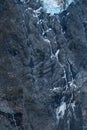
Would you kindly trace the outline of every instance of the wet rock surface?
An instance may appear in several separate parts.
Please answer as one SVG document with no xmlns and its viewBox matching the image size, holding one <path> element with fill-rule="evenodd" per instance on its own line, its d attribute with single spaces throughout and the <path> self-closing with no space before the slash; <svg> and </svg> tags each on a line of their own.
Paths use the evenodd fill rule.
<svg viewBox="0 0 87 130">
<path fill-rule="evenodd" d="M 40 2 L 37 3 L 36 0 L 27 0 L 23 1 L 17 0 L 1 0 L 0 3 L 0 130 L 86 130 L 87 128 L 87 79 L 87 7 L 86 9 L 87 3 L 85 0 L 78 0 L 75 4 L 73 3 L 64 11 L 60 14 L 52 15 L 45 13 Z"/>
</svg>

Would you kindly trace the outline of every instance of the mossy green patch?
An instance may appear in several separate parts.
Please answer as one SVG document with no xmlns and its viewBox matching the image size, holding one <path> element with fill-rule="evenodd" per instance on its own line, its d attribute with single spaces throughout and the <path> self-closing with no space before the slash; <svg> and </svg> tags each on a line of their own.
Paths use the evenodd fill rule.
<svg viewBox="0 0 87 130">
<path fill-rule="evenodd" d="M 8 100 L 13 100 L 14 101 L 18 99 L 22 99 L 23 97 L 23 89 L 21 88 L 16 88 L 12 90 L 8 90 L 4 91 L 5 96 L 3 97 Z"/>
<path fill-rule="evenodd" d="M 35 104 L 34 98 L 33 100 L 31 97 L 27 99 L 25 99 L 25 103 L 28 105 Z"/>
</svg>

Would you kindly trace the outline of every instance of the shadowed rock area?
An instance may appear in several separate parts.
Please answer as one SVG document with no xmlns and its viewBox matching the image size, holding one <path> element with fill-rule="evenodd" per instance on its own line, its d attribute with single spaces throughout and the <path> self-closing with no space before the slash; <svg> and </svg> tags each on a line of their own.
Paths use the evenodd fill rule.
<svg viewBox="0 0 87 130">
<path fill-rule="evenodd" d="M 87 8 L 87 4 L 86 0 L 75 0 L 75 3 L 71 3 L 67 9 L 61 13 L 52 15 L 44 12 L 42 3 L 40 1 L 36 2 L 36 0 L 1 0 L 0 3 L 0 130 L 87 130 Z"/>
</svg>

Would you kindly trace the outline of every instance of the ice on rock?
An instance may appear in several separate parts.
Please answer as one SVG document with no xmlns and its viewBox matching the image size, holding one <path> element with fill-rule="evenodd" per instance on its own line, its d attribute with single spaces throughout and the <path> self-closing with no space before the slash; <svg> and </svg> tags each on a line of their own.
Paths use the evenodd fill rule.
<svg viewBox="0 0 87 130">
<path fill-rule="evenodd" d="M 60 106 L 56 109 L 56 117 L 59 122 L 59 120 L 61 117 L 62 119 L 65 113 L 66 107 L 66 103 L 64 102 L 62 102 Z"/>
<path fill-rule="evenodd" d="M 40 14 L 40 12 L 42 8 L 41 6 L 40 8 L 39 8 L 33 11 L 35 12 L 33 13 Z"/>
<path fill-rule="evenodd" d="M 74 82 L 74 80 L 71 81 L 67 83 L 69 83 L 69 84 L 72 89 L 77 88 L 77 86 Z"/>
<path fill-rule="evenodd" d="M 61 13 L 64 9 L 64 0 L 39 0 L 42 1 L 44 9 L 46 12 L 52 15 Z M 66 0 L 65 3 L 66 1 L 65 8 L 65 9 L 73 2 L 75 1 L 73 0 Z"/>
<path fill-rule="evenodd" d="M 50 43 L 50 40 L 46 38 L 43 38 L 44 41 L 48 43 Z"/>
<path fill-rule="evenodd" d="M 61 93 L 62 89 L 61 87 L 54 87 L 53 89 L 49 89 L 54 93 Z"/>
<path fill-rule="evenodd" d="M 68 16 L 70 14 L 69 11 L 66 15 Z"/>
<path fill-rule="evenodd" d="M 20 2 L 25 3 L 25 0 L 20 0 Z"/>
<path fill-rule="evenodd" d="M 19 0 L 22 2 L 24 2 L 24 0 Z"/>
<path fill-rule="evenodd" d="M 74 112 L 75 106 L 75 100 L 72 104 L 71 102 L 71 106 Z"/>
<path fill-rule="evenodd" d="M 45 9 L 47 13 L 51 13 L 53 15 L 55 12 L 56 14 L 60 12 L 60 9 L 59 9 L 56 1 L 52 0 L 46 1 L 48 0 L 43 0 L 43 4 L 44 8 Z"/>
<path fill-rule="evenodd" d="M 58 57 L 60 50 L 58 49 L 55 54 L 55 56 L 58 62 Z"/>
</svg>

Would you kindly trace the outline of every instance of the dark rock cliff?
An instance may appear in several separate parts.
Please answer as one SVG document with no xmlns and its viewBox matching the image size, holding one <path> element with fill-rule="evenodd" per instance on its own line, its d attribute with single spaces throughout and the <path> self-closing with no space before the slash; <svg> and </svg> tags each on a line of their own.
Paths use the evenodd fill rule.
<svg viewBox="0 0 87 130">
<path fill-rule="evenodd" d="M 25 3 L 21 0 L 1 0 L 0 3 L 0 130 L 87 130 L 87 67 L 87 4 L 86 0 L 78 0 L 75 4 L 73 3 L 64 11 L 58 15 L 57 14 L 53 15 L 48 14 L 43 11 L 42 4 L 38 0 L 38 4 L 35 0 L 25 0 Z"/>
</svg>

